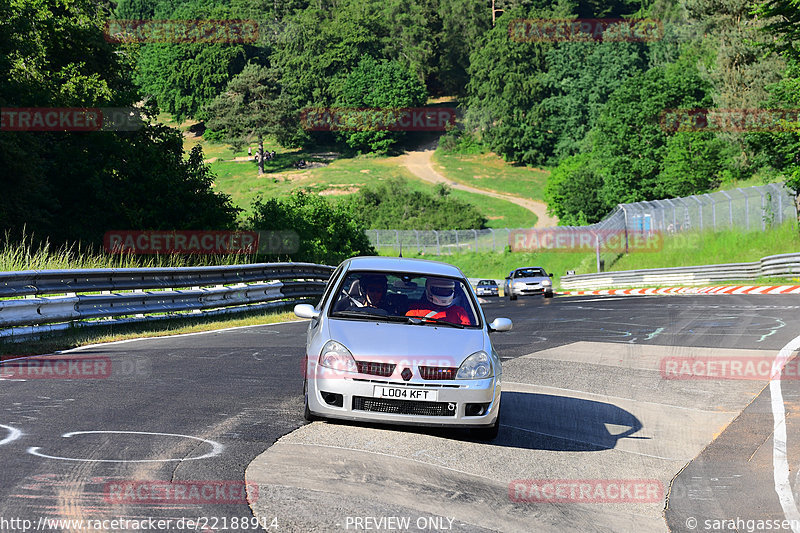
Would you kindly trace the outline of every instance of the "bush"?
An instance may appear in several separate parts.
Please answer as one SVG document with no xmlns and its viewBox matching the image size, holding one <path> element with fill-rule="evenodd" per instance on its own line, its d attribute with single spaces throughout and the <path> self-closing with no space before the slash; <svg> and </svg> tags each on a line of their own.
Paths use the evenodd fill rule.
<svg viewBox="0 0 800 533">
<path fill-rule="evenodd" d="M 421 230 L 442 229 L 481 229 L 485 227 L 486 219 L 474 206 L 450 196 L 450 188 L 443 184 L 436 188 L 434 194 L 411 190 L 405 180 L 396 178 L 379 184 L 361 189 L 348 203 L 364 225 L 370 229 L 417 229 Z"/>
<path fill-rule="evenodd" d="M 296 191 L 289 197 L 278 199 L 270 199 L 265 202 L 257 199 L 253 205 L 254 214 L 247 221 L 248 229 L 254 230 L 279 231 L 295 230 L 298 236 L 298 248 L 295 252 L 263 257 L 262 260 L 273 261 L 287 260 L 335 265 L 350 257 L 358 255 L 373 255 L 377 253 L 371 245 L 364 231 L 364 227 L 353 214 L 347 204 L 332 204 L 322 197 L 303 191 Z"/>
</svg>

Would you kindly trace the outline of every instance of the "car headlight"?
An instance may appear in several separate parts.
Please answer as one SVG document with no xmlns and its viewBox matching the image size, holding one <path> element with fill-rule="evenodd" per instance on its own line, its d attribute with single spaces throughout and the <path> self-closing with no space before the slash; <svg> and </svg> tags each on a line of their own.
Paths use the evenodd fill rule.
<svg viewBox="0 0 800 533">
<path fill-rule="evenodd" d="M 481 379 L 493 377 L 493 369 L 489 355 L 484 351 L 479 351 L 470 355 L 460 366 L 456 375 L 456 379 Z"/>
<path fill-rule="evenodd" d="M 548 286 L 552 285 L 552 281 L 550 280 L 543 280 L 541 285 Z"/>
<path fill-rule="evenodd" d="M 526 285 L 525 282 L 514 282 L 514 287 L 520 288 L 525 286 Z"/>
<path fill-rule="evenodd" d="M 357 372 L 358 370 L 355 360 L 349 350 L 342 344 L 333 340 L 329 340 L 323 347 L 319 358 L 319 362 L 321 366 L 347 372 Z"/>
</svg>

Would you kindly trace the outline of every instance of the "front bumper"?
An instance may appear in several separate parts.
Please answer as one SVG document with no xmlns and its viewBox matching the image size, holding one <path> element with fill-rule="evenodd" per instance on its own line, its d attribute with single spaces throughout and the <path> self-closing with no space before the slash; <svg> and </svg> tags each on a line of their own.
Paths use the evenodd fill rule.
<svg viewBox="0 0 800 533">
<path fill-rule="evenodd" d="M 513 293 L 517 295 L 528 295 L 543 294 L 547 292 L 552 292 L 552 286 L 544 287 L 546 286 L 526 286 L 522 287 L 513 287 Z"/>
<path fill-rule="evenodd" d="M 480 380 L 443 380 L 439 381 L 415 380 L 408 382 L 360 374 L 344 374 L 327 377 L 323 374 L 319 375 L 312 374 L 308 381 L 309 407 L 313 414 L 325 418 L 332 418 L 404 425 L 442 427 L 485 427 L 493 425 L 498 417 L 501 391 L 501 380 L 499 376 Z M 438 397 L 436 402 L 419 402 L 411 400 L 395 400 L 374 398 L 375 386 L 386 386 L 437 391 Z M 380 411 L 386 407 L 393 408 L 393 402 L 407 402 L 420 411 L 426 411 L 425 404 L 431 403 L 443 404 L 447 406 L 429 406 L 431 411 L 442 409 L 448 415 L 404 414 Z M 489 404 L 484 415 L 468 416 L 466 412 L 467 404 Z M 329 404 L 323 397 L 323 393 L 329 401 L 333 395 L 341 395 L 341 407 Z"/>
</svg>

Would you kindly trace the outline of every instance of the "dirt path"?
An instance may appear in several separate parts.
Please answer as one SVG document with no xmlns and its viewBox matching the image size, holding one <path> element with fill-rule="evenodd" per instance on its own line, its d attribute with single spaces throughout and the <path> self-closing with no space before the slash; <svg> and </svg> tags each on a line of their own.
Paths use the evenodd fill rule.
<svg viewBox="0 0 800 533">
<path fill-rule="evenodd" d="M 558 221 L 546 213 L 547 206 L 545 203 L 508 194 L 478 188 L 449 180 L 433 168 L 431 160 L 436 144 L 424 146 L 417 150 L 408 152 L 398 158 L 399 162 L 409 170 L 414 175 L 426 181 L 433 183 L 446 183 L 454 189 L 480 194 L 508 201 L 527 209 L 535 214 L 538 218 L 535 227 L 552 227 L 557 225 Z"/>
</svg>

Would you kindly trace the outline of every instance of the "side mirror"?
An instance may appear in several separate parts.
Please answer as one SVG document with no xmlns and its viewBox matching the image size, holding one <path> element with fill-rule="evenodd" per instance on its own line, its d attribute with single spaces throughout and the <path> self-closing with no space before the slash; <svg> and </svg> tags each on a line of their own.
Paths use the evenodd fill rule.
<svg viewBox="0 0 800 533">
<path fill-rule="evenodd" d="M 553 278 L 553 273 L 550 273 L 549 276 L 551 278 Z"/>
<path fill-rule="evenodd" d="M 513 325 L 511 320 L 507 318 L 497 318 L 488 325 L 488 327 L 490 332 L 498 331 L 499 332 L 510 331 Z"/>
<path fill-rule="evenodd" d="M 320 311 L 313 306 L 309 304 L 297 304 L 294 308 L 295 315 L 301 318 L 315 319 L 319 317 Z"/>
</svg>

